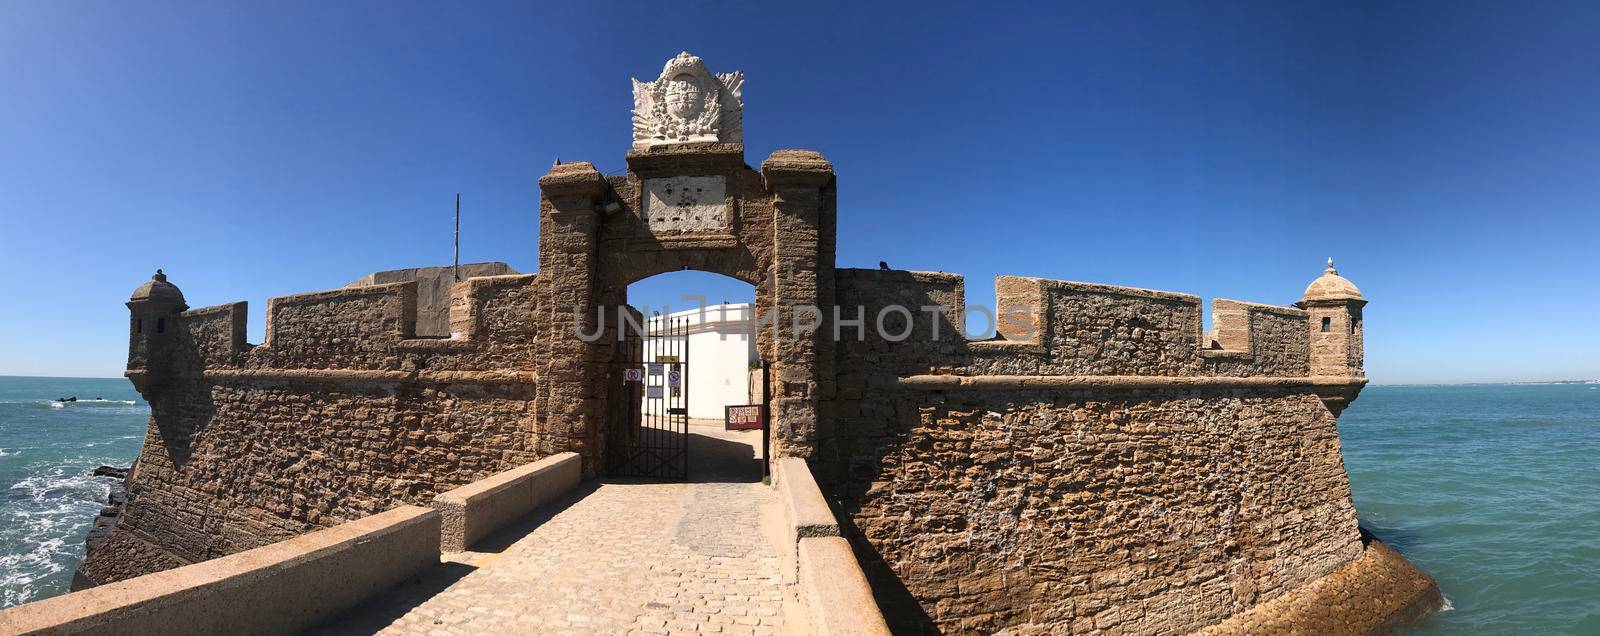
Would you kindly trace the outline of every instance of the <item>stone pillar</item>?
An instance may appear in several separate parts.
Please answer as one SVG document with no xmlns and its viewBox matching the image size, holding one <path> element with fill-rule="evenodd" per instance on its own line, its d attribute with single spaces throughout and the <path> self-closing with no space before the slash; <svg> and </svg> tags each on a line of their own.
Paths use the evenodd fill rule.
<svg viewBox="0 0 1600 636">
<path fill-rule="evenodd" d="M 574 451 L 582 456 L 584 477 L 595 477 L 603 468 L 606 380 L 606 362 L 600 342 L 583 342 L 578 333 L 595 334 L 598 310 L 597 287 L 597 258 L 599 219 L 597 205 L 608 189 L 605 179 L 589 162 L 553 165 L 549 173 L 540 178 L 541 208 L 539 282 L 543 298 L 539 311 L 540 363 L 536 401 L 540 438 L 534 441 L 541 454 Z"/>
<path fill-rule="evenodd" d="M 770 311 L 775 312 L 772 412 L 774 457 L 809 457 L 815 450 L 819 424 L 825 415 L 824 405 L 830 403 L 832 388 L 831 353 L 834 259 L 832 242 L 834 173 L 831 164 L 815 151 L 779 150 L 761 164 L 766 189 L 773 197 L 773 260 L 768 275 L 772 287 Z M 814 332 L 798 333 L 795 328 L 796 322 L 818 325 Z"/>
</svg>

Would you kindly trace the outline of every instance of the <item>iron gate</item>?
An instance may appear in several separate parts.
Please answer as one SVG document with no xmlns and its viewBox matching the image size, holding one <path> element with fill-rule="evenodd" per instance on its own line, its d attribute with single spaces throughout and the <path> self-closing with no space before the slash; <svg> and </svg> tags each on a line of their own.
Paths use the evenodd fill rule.
<svg viewBox="0 0 1600 636">
<path fill-rule="evenodd" d="M 658 316 L 644 322 L 642 335 L 624 319 L 620 328 L 623 332 L 613 359 L 610 386 L 613 396 L 621 396 L 620 404 L 612 400 L 606 449 L 608 474 L 612 476 L 686 480 L 688 470 L 688 318 Z"/>
</svg>

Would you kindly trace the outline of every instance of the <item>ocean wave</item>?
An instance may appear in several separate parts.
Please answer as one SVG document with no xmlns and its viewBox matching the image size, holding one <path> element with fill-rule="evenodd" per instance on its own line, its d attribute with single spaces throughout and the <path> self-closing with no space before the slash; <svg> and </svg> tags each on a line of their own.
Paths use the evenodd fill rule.
<svg viewBox="0 0 1600 636">
<path fill-rule="evenodd" d="M 62 401 L 51 399 L 10 400 L 0 400 L 0 406 L 16 406 L 59 409 L 69 407 L 125 407 L 140 404 L 139 400 L 105 399 L 80 399 L 73 401 Z"/>
<path fill-rule="evenodd" d="M 68 548 L 65 540 L 59 536 L 46 539 L 28 542 L 32 548 L 24 552 L 0 555 L 0 608 L 30 601 L 37 595 L 36 585 L 41 579 L 65 571 L 65 557 L 73 556 L 73 550 Z"/>
<path fill-rule="evenodd" d="M 108 493 L 108 487 L 90 474 L 69 473 L 66 467 L 58 467 L 45 474 L 28 477 L 12 485 L 9 489 L 24 491 L 34 503 L 44 503 L 64 499 L 93 502 L 103 499 Z"/>
<path fill-rule="evenodd" d="M 83 555 L 82 528 L 103 504 L 110 488 L 109 480 L 85 474 L 79 460 L 47 468 L 10 486 L 0 497 L 0 543 L 6 550 L 0 554 L 0 608 L 64 591 L 64 574 Z"/>
<path fill-rule="evenodd" d="M 88 404 L 105 404 L 109 403 L 124 404 L 135 404 L 138 400 L 109 399 L 99 398 L 79 398 L 76 400 L 67 403 Z M 0 404 L 34 404 L 48 402 L 57 402 L 58 400 L 46 398 L 40 398 L 38 399 L 10 400 L 0 400 Z"/>
<path fill-rule="evenodd" d="M 72 407 L 76 407 L 80 406 L 87 407 L 116 406 L 130 406 L 139 403 L 134 400 L 117 400 L 95 399 L 78 399 L 78 400 L 65 402 L 54 400 L 50 400 L 51 404 Z"/>
</svg>

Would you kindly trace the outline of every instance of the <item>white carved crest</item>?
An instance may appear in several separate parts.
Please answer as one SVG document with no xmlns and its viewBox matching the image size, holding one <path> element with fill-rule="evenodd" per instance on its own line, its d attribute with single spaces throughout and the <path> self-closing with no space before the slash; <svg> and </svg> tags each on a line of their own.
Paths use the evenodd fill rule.
<svg viewBox="0 0 1600 636">
<path fill-rule="evenodd" d="M 659 78 L 651 83 L 633 79 L 634 106 L 633 113 L 633 143 L 636 148 L 647 148 L 654 145 L 707 142 L 742 143 L 742 96 L 743 74 L 737 71 L 712 75 L 701 59 L 684 51 L 667 62 Z"/>
</svg>

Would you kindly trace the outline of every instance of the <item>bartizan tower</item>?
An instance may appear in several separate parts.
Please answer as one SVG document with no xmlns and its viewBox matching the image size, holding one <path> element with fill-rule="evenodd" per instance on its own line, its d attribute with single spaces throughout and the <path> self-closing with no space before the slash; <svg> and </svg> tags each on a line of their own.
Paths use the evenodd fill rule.
<svg viewBox="0 0 1600 636">
<path fill-rule="evenodd" d="M 127 303 L 130 313 L 130 336 L 127 368 L 130 372 L 129 377 L 137 384 L 165 376 L 170 364 L 168 347 L 175 324 L 173 316 L 189 309 L 180 289 L 167 281 L 166 276 L 159 268 L 151 279 L 136 289 Z"/>
<path fill-rule="evenodd" d="M 1362 309 L 1367 302 L 1357 286 L 1339 274 L 1330 258 L 1324 273 L 1309 285 L 1298 305 L 1310 313 L 1310 371 L 1312 376 L 1364 377 L 1363 328 Z"/>
</svg>

